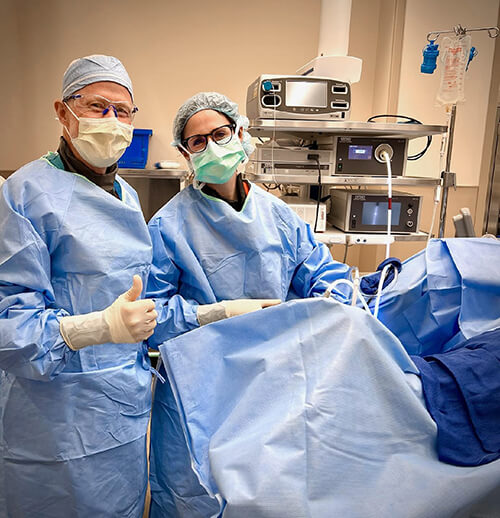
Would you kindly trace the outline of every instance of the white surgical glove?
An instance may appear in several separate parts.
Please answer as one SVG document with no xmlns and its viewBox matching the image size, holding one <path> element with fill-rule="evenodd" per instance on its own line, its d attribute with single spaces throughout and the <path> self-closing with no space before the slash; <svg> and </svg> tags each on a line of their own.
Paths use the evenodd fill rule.
<svg viewBox="0 0 500 518">
<path fill-rule="evenodd" d="M 110 342 L 117 343 L 136 343 L 146 339 L 152 335 L 156 324 L 157 314 L 154 301 L 150 299 L 137 300 L 142 291 L 142 281 L 139 275 L 134 275 L 132 287 L 126 292 L 119 296 L 110 306 L 103 310 L 86 314 L 64 317 L 60 321 L 60 332 L 67 345 L 74 350 L 78 350 L 88 346 Z"/>
<path fill-rule="evenodd" d="M 280 299 L 238 299 L 236 300 L 225 300 L 217 303 L 202 305 L 198 306 L 197 317 L 200 325 L 203 325 L 223 319 L 232 317 L 255 311 L 267 307 L 276 305 L 282 302 Z"/>
</svg>

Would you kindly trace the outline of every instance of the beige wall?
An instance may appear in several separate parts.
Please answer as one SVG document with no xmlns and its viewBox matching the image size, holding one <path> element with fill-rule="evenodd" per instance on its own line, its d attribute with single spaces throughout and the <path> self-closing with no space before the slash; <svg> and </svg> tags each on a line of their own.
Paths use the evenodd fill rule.
<svg viewBox="0 0 500 518">
<path fill-rule="evenodd" d="M 364 121 L 373 114 L 374 89 L 377 60 L 378 25 L 381 0 L 352 0 L 351 23 L 349 41 L 349 55 L 361 58 L 363 61 L 361 78 L 360 82 L 352 85 L 352 99 L 351 120 L 357 120 Z"/>
<path fill-rule="evenodd" d="M 478 203 L 476 207 L 475 220 L 476 231 L 481 232 L 486 229 L 486 214 L 487 210 L 486 205 L 488 198 L 494 160 L 497 130 L 496 121 L 496 117 L 497 107 L 500 106 L 500 37 L 495 40 L 494 62 L 488 102 L 488 110 L 485 125 L 485 135 L 481 163 L 479 182 L 478 199 Z M 496 26 L 500 27 L 500 10 Z"/>
<path fill-rule="evenodd" d="M 17 25 L 17 12 L 14 1 L 8 1 L 0 0 L 0 61 L 2 65 L 2 78 L 0 82 L 0 110 L 2 114 L 2 128 L 0 132 L 0 170 L 14 168 L 18 162 L 12 158 L 20 156 L 22 145 L 20 136 L 23 124 L 27 124 L 25 107 L 23 101 L 22 83 L 20 75 L 21 66 L 19 62 L 20 50 L 20 32 Z"/>
<path fill-rule="evenodd" d="M 1 61 L 3 70 L 7 69 L 6 81 L 2 81 L 0 95 L 3 104 L 4 128 L 10 136 L 0 141 L 0 170 L 15 168 L 55 147 L 60 133 L 59 123 L 54 120 L 53 101 L 60 93 L 62 75 L 69 62 L 76 57 L 93 53 L 114 54 L 123 61 L 133 79 L 136 101 L 140 110 L 135 122 L 136 127 L 154 128 L 154 136 L 151 141 L 150 162 L 178 156 L 171 148 L 171 123 L 177 109 L 186 98 L 201 90 L 217 90 L 226 94 L 245 108 L 246 88 L 261 73 L 291 73 L 315 56 L 318 42 L 320 0 L 253 0 L 249 2 L 219 2 L 167 0 L 88 0 L 81 2 L 62 0 L 0 0 Z M 20 134 L 25 136 L 24 143 L 20 145 Z"/>
<path fill-rule="evenodd" d="M 407 0 L 405 21 L 398 109 L 400 113 L 410 114 L 425 123 L 446 124 L 446 116 L 443 107 L 435 105 L 435 98 L 439 87 L 442 64 L 438 61 L 438 69 L 431 75 L 419 73 L 422 60 L 421 52 L 426 43 L 427 32 L 450 29 L 459 23 L 466 27 L 494 26 L 498 22 L 499 0 Z M 478 186 L 480 166 L 483 146 L 495 41 L 482 32 L 471 32 L 472 42 L 479 53 L 470 66 L 465 79 L 465 92 L 466 102 L 458 105 L 451 169 L 457 174 L 457 184 L 467 186 Z M 439 173 L 439 147 L 436 143 L 422 159 L 409 164 L 407 171 L 409 175 L 434 176 Z M 415 142 L 414 149 L 419 147 L 423 142 Z M 436 42 L 441 44 L 443 36 Z"/>
</svg>

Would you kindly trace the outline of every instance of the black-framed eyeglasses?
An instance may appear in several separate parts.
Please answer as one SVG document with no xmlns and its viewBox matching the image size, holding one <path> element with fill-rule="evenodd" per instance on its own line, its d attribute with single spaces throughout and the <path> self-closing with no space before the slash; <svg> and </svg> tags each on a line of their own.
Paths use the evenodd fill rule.
<svg viewBox="0 0 500 518">
<path fill-rule="evenodd" d="M 210 137 L 212 141 L 219 145 L 224 145 L 230 142 L 234 134 L 236 126 L 234 123 L 221 126 L 216 128 L 209 133 L 205 134 L 197 134 L 189 137 L 181 142 L 184 148 L 186 148 L 189 152 L 194 153 L 204 152 L 208 144 L 208 137 Z"/>
</svg>

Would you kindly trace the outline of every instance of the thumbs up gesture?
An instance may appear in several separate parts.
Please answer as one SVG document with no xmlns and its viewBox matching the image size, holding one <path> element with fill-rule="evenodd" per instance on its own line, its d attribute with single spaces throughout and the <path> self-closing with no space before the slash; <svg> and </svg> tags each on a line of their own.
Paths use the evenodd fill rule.
<svg viewBox="0 0 500 518">
<path fill-rule="evenodd" d="M 157 314 L 153 300 L 149 299 L 139 300 L 142 290 L 142 281 L 139 275 L 134 275 L 131 288 L 126 292 L 122 294 L 106 309 L 90 313 L 61 317 L 60 322 L 60 332 L 63 339 L 72 350 L 79 350 L 85 347 L 111 342 L 118 343 L 137 343 L 150 337 L 153 333 L 156 323 Z"/>
<path fill-rule="evenodd" d="M 112 341 L 116 343 L 135 343 L 146 339 L 152 335 L 156 324 L 157 314 L 153 300 L 149 299 L 138 300 L 142 291 L 142 281 L 139 275 L 134 275 L 133 280 L 133 284 L 129 290 L 118 297 L 113 304 L 104 310 L 104 318 L 109 328 Z"/>
<path fill-rule="evenodd" d="M 133 282 L 132 286 L 128 291 L 121 295 L 127 301 L 131 302 L 135 301 L 139 298 L 142 291 L 143 285 L 142 280 L 140 276 L 136 274 L 133 277 Z"/>
</svg>

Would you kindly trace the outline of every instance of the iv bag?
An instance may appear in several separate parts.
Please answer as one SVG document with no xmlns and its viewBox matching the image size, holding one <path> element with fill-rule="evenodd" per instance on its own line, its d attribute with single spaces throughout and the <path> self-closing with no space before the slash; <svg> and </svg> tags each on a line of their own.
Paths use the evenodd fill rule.
<svg viewBox="0 0 500 518">
<path fill-rule="evenodd" d="M 442 62 L 441 71 L 441 80 L 436 99 L 438 105 L 449 105 L 465 101 L 464 86 L 465 70 L 469 55 L 471 44 L 471 36 L 456 36 L 452 38 L 445 37 L 441 45 L 441 53 L 440 57 Z"/>
</svg>

